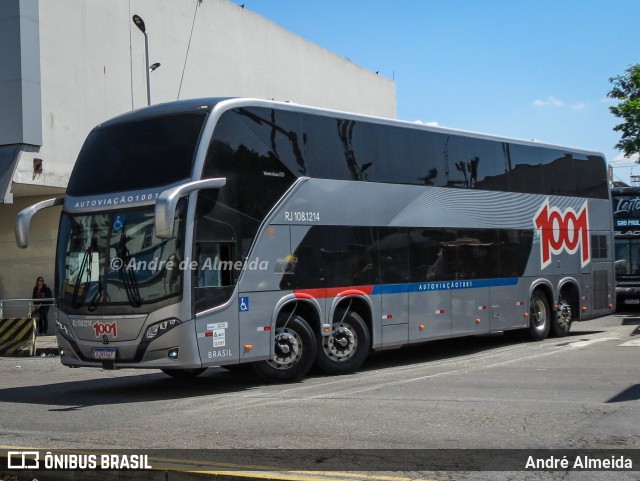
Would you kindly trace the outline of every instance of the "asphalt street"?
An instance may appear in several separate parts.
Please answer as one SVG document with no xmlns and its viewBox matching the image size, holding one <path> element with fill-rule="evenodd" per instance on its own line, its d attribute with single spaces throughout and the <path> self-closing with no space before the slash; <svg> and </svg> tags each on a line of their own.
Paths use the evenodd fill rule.
<svg viewBox="0 0 640 481">
<path fill-rule="evenodd" d="M 485 449 L 555 450 L 578 449 L 639 449 L 640 441 L 640 385 L 637 367 L 640 356 L 640 317 L 632 311 L 574 325 L 569 337 L 538 342 L 514 342 L 499 334 L 427 343 L 403 349 L 374 353 L 359 372 L 344 376 L 313 375 L 297 384 L 263 384 L 249 373 L 213 368 L 190 382 L 179 382 L 156 371 L 81 369 L 64 368 L 55 356 L 27 358 L 0 358 L 0 411 L 0 443 L 4 448 L 18 446 L 48 449 L 208 450 L 213 449 L 359 450 L 366 449 L 452 449 L 463 457 Z M 634 472 L 563 473 L 563 479 L 639 479 L 636 465 Z M 432 479 L 499 479 L 495 473 L 439 473 Z M 523 472 L 507 479 L 542 479 L 541 473 Z M 401 476 L 431 478 L 434 473 L 403 472 Z M 179 457 L 188 462 L 188 451 L 182 451 Z M 250 469 L 252 459 L 244 460 Z"/>
</svg>

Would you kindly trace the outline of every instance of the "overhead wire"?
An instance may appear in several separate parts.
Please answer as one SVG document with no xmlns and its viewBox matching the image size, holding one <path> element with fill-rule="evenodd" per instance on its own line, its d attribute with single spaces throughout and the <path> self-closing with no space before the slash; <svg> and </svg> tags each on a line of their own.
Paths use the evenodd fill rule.
<svg viewBox="0 0 640 481">
<path fill-rule="evenodd" d="M 199 6 L 202 0 L 196 0 L 196 7 L 194 12 L 192 25 L 188 43 L 187 50 L 183 67 L 179 88 L 177 100 L 179 100 L 185 72 L 191 44 L 195 23 Z"/>
</svg>

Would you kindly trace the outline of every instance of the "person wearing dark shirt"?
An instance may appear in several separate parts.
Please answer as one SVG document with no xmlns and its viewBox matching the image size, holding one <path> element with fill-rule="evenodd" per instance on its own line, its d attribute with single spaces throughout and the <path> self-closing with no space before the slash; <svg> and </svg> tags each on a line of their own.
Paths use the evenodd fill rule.
<svg viewBox="0 0 640 481">
<path fill-rule="evenodd" d="M 43 277 L 37 277 L 36 284 L 33 290 L 32 298 L 34 302 L 34 310 L 37 314 L 38 320 L 38 330 L 40 335 L 47 334 L 48 328 L 48 319 L 47 317 L 50 301 L 37 302 L 38 299 L 49 299 L 53 297 L 50 288 L 45 283 Z"/>
</svg>

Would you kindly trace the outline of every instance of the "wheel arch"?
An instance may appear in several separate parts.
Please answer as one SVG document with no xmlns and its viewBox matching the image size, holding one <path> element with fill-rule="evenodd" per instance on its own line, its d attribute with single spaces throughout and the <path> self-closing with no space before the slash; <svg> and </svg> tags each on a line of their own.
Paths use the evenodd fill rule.
<svg viewBox="0 0 640 481">
<path fill-rule="evenodd" d="M 278 301 L 275 306 L 272 316 L 271 323 L 272 329 L 275 329 L 277 321 L 280 315 L 284 314 L 288 315 L 294 312 L 302 316 L 309 325 L 315 334 L 319 335 L 321 332 L 322 309 L 317 299 L 311 296 L 300 297 L 293 294 L 289 294 Z"/>
<path fill-rule="evenodd" d="M 568 277 L 560 280 L 558 284 L 557 297 L 558 302 L 561 297 L 567 301 L 576 314 L 577 320 L 579 320 L 581 315 L 580 302 L 581 297 L 580 284 L 574 277 Z"/>
<path fill-rule="evenodd" d="M 553 284 L 549 280 L 545 279 L 538 279 L 532 283 L 529 290 L 529 298 L 535 290 L 539 290 L 543 292 L 547 296 L 551 306 L 553 300 L 555 297 L 555 290 Z"/>
</svg>

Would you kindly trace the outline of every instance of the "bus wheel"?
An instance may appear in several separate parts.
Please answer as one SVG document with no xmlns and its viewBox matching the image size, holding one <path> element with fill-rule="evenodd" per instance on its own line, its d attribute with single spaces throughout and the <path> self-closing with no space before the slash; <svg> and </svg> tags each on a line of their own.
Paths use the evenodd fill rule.
<svg viewBox="0 0 640 481">
<path fill-rule="evenodd" d="M 530 324 L 528 330 L 530 339 L 537 341 L 545 339 L 549 332 L 551 318 L 549 304 L 545 295 L 540 290 L 534 290 L 530 303 L 529 316 Z"/>
<path fill-rule="evenodd" d="M 315 337 L 307 322 L 301 316 L 295 316 L 290 319 L 278 323 L 275 332 L 275 339 L 274 354 L 272 358 L 266 361 L 260 361 L 252 364 L 254 370 L 258 376 L 264 380 L 282 382 L 299 380 L 307 374 L 312 366 L 317 354 L 317 347 Z"/>
<path fill-rule="evenodd" d="M 558 307 L 552 322 L 551 328 L 553 333 L 556 337 L 563 337 L 567 336 L 570 330 L 572 321 L 572 312 L 571 305 L 561 298 L 558 304 Z"/>
<path fill-rule="evenodd" d="M 370 338 L 369 331 L 364 321 L 355 311 L 340 311 L 335 314 L 338 321 L 333 324 L 332 331 L 329 336 L 323 336 L 319 340 L 318 354 L 316 364 L 322 371 L 331 374 L 343 374 L 355 371 L 364 361 L 369 354 L 370 346 Z"/>
<path fill-rule="evenodd" d="M 203 373 L 207 368 L 199 368 L 197 369 L 162 369 L 162 372 L 174 378 L 179 379 L 187 379 L 194 378 Z"/>
</svg>

